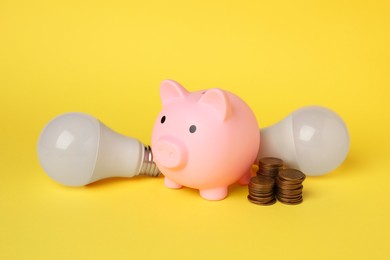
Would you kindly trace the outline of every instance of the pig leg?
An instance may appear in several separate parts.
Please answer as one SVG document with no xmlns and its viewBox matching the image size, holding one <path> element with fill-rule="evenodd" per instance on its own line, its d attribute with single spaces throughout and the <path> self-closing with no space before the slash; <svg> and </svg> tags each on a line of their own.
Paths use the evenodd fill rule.
<svg viewBox="0 0 390 260">
<path fill-rule="evenodd" d="M 166 177 L 164 179 L 164 183 L 166 187 L 174 189 L 177 189 L 182 188 L 182 185 L 181 185 Z"/>
<path fill-rule="evenodd" d="M 243 175 L 238 181 L 239 184 L 244 186 L 249 184 L 251 176 L 251 173 L 247 173 Z"/>
<path fill-rule="evenodd" d="M 251 167 L 238 181 L 239 184 L 244 186 L 249 184 L 252 174 L 253 171 Z"/>
<path fill-rule="evenodd" d="M 228 192 L 228 187 L 217 187 L 219 188 L 206 189 L 200 190 L 200 196 L 207 200 L 221 200 L 225 198 L 227 196 Z"/>
</svg>

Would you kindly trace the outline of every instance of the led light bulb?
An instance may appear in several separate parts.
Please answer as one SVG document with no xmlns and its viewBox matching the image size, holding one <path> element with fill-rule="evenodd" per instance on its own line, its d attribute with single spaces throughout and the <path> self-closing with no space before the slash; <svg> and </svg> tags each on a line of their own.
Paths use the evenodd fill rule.
<svg viewBox="0 0 390 260">
<path fill-rule="evenodd" d="M 259 150 L 258 159 L 265 157 L 276 157 L 282 159 L 287 166 L 298 169 L 310 176 L 316 176 L 325 174 L 337 168 L 346 158 L 350 144 L 348 131 L 346 126 L 342 119 L 335 113 L 328 109 L 317 106 L 309 106 L 297 110 L 275 125 L 260 130 L 261 141 Z"/>
<path fill-rule="evenodd" d="M 131 177 L 139 175 L 159 176 L 159 171 L 154 163 L 150 147 L 145 147 L 141 142 L 136 139 L 124 136 L 115 132 L 93 117 L 82 113 L 68 113 L 57 117 L 48 123 L 41 133 L 38 143 L 38 155 L 40 163 L 46 173 L 53 179 L 60 183 L 70 186 L 80 186 L 89 184 L 98 180 L 113 177 Z"/>
</svg>

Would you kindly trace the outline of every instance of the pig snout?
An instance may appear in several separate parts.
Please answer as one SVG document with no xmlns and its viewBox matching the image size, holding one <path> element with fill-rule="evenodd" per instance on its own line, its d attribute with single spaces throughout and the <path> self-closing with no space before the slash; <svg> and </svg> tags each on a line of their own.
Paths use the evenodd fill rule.
<svg viewBox="0 0 390 260">
<path fill-rule="evenodd" d="M 174 169 L 181 169 L 186 165 L 187 161 L 187 150 L 183 142 L 178 139 L 170 137 L 163 137 L 156 142 L 152 148 L 154 157 L 156 162 L 164 167 Z"/>
</svg>

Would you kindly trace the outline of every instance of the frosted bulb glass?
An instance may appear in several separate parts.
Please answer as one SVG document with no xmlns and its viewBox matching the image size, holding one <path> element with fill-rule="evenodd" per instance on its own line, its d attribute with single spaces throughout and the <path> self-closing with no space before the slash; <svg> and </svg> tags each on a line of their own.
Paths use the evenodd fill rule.
<svg viewBox="0 0 390 260">
<path fill-rule="evenodd" d="M 310 176 L 323 175 L 337 168 L 346 158 L 350 144 L 348 130 L 344 122 L 337 114 L 326 108 L 315 106 L 309 106 L 297 110 L 278 123 L 274 125 L 260 130 L 261 140 L 258 158 L 267 157 L 276 157 L 282 159 L 287 166 L 298 169 Z"/>
<path fill-rule="evenodd" d="M 154 163 L 150 147 L 145 147 L 141 142 L 136 139 L 124 136 L 113 131 L 95 118 L 86 114 L 80 113 L 68 113 L 57 117 L 48 123 L 40 135 L 38 143 L 38 155 L 40 163 L 46 173 L 53 179 L 60 183 L 70 186 L 79 186 L 86 185 L 101 179 L 112 177 L 132 177 L 140 174 L 154 176 L 159 175 L 159 171 Z"/>
</svg>

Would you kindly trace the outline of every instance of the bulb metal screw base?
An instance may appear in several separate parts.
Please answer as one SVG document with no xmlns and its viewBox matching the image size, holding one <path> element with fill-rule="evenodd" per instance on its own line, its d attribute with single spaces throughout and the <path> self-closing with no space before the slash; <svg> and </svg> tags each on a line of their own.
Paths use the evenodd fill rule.
<svg viewBox="0 0 390 260">
<path fill-rule="evenodd" d="M 161 175 L 161 173 L 156 165 L 153 160 L 153 156 L 152 151 L 150 146 L 145 146 L 144 153 L 144 157 L 142 166 L 140 172 L 137 174 L 139 175 L 155 177 L 157 177 Z"/>
</svg>

